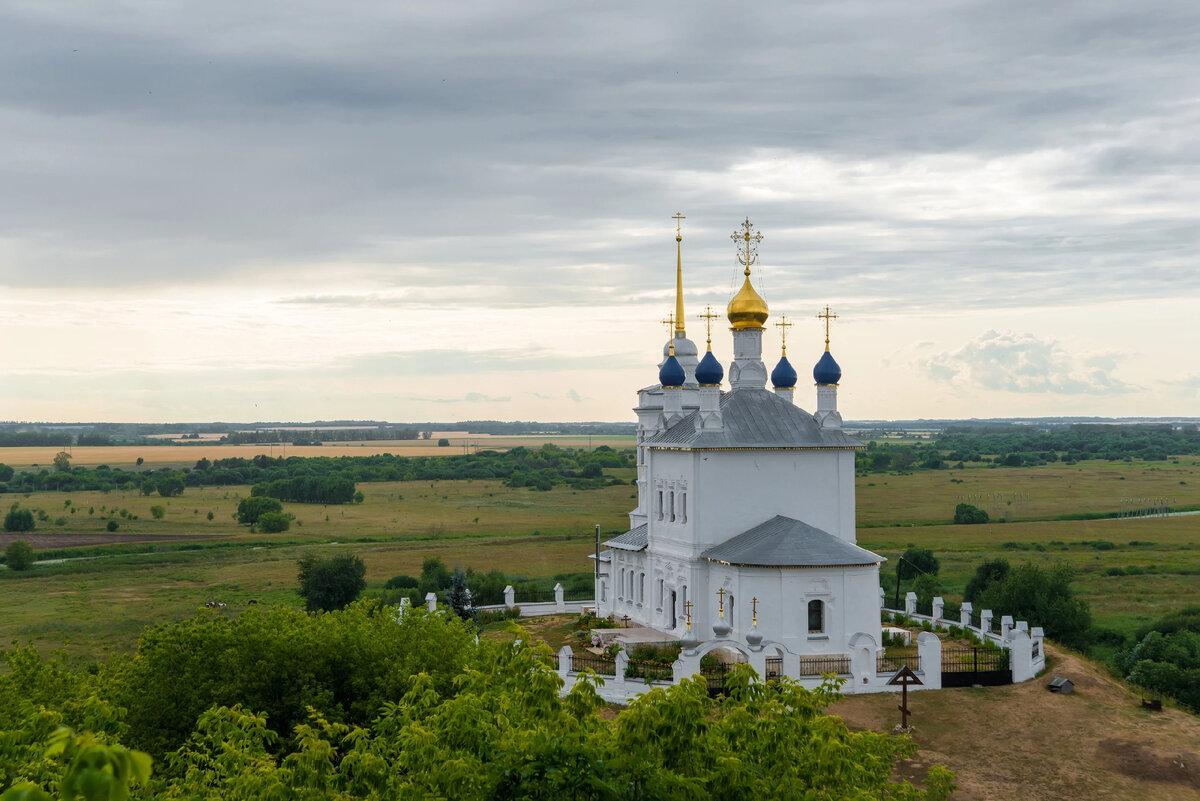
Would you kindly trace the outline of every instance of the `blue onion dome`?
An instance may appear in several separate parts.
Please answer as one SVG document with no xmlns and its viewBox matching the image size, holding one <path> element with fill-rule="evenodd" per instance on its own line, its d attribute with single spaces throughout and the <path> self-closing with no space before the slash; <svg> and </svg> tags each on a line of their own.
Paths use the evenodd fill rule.
<svg viewBox="0 0 1200 801">
<path fill-rule="evenodd" d="M 798 376 L 796 371 L 784 354 L 771 373 L 771 379 L 772 383 L 775 388 L 784 389 L 794 388 L 798 380 Z"/>
<path fill-rule="evenodd" d="M 674 354 L 674 349 L 672 345 L 669 354 L 660 367 L 659 378 L 661 386 L 666 387 L 682 387 L 686 379 L 686 373 Z"/>
<path fill-rule="evenodd" d="M 842 373 L 841 369 L 827 349 L 813 369 L 813 377 L 817 385 L 837 385 L 840 380 Z"/>
<path fill-rule="evenodd" d="M 708 350 L 696 369 L 695 374 L 696 380 L 699 385 L 706 386 L 711 386 L 720 385 L 723 378 L 724 372 L 722 365 L 718 362 L 710 350 Z"/>
</svg>

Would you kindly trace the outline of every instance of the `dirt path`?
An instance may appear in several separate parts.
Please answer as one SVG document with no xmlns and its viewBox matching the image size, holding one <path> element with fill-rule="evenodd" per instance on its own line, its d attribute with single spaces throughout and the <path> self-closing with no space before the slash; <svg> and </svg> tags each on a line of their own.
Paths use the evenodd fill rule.
<svg viewBox="0 0 1200 801">
<path fill-rule="evenodd" d="M 4 550 L 12 541 L 25 540 L 36 550 L 113 545 L 120 544 L 162 542 L 168 541 L 177 542 L 222 538 L 224 535 L 201 534 L 181 535 L 133 534 L 57 534 L 21 533 L 0 533 L 0 550 Z"/>
<path fill-rule="evenodd" d="M 1008 687 L 952 689 L 911 694 L 909 705 L 913 713 L 913 740 L 921 747 L 916 758 L 901 769 L 903 773 L 920 779 L 930 764 L 942 764 L 956 771 L 959 789 L 952 797 L 958 801 L 982 801 L 986 799 L 1135 799 L 1142 801 L 1169 801 L 1200 798 L 1200 718 L 1177 710 L 1143 711 L 1139 700 L 1097 666 L 1074 655 L 1047 646 L 1051 666 L 1045 675 L 1032 681 Z M 896 696 L 850 696 L 831 707 L 830 712 L 843 718 L 851 728 L 889 731 L 899 722 Z M 1077 687 L 1072 695 L 1059 695 L 1046 691 L 1046 683 L 1055 675 L 1070 677 Z"/>
</svg>

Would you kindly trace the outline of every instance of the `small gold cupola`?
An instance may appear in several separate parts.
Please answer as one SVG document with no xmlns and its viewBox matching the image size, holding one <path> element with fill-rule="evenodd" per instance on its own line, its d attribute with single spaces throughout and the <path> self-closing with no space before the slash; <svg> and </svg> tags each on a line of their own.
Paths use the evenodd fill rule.
<svg viewBox="0 0 1200 801">
<path fill-rule="evenodd" d="M 739 231 L 735 231 L 731 238 L 738 244 L 738 260 L 744 267 L 744 282 L 740 290 L 728 304 L 727 316 L 734 330 L 743 329 L 762 328 L 768 317 L 768 308 L 765 301 L 752 286 L 750 279 L 751 272 L 750 267 L 757 260 L 756 246 L 763 238 L 760 232 L 752 232 L 752 225 L 747 218 Z"/>
</svg>

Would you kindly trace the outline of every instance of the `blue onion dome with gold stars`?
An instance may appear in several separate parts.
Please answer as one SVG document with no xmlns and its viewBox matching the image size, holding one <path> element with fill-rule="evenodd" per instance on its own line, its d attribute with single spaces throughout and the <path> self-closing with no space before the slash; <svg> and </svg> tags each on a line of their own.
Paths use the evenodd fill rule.
<svg viewBox="0 0 1200 801">
<path fill-rule="evenodd" d="M 774 387 L 778 389 L 790 389 L 795 387 L 798 380 L 798 374 L 785 355 L 783 355 L 771 373 L 771 380 Z"/>
<path fill-rule="evenodd" d="M 674 354 L 674 347 L 672 343 L 669 348 L 669 354 L 660 368 L 659 375 L 659 381 L 662 387 L 682 387 L 686 379 L 686 373 Z"/>
<path fill-rule="evenodd" d="M 724 376 L 724 371 L 722 366 L 709 349 L 699 363 L 695 372 L 697 383 L 702 386 L 719 386 Z"/>
<path fill-rule="evenodd" d="M 814 380 L 817 385 L 838 385 L 842 374 L 841 368 L 827 349 L 818 361 L 813 370 L 813 376 Z"/>
</svg>

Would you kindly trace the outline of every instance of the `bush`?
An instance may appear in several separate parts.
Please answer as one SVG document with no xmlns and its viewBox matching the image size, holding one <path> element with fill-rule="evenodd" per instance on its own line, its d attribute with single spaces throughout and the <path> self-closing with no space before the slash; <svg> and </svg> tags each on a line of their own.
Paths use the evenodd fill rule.
<svg viewBox="0 0 1200 801">
<path fill-rule="evenodd" d="M 160 521 L 165 515 L 165 507 L 158 505 L 154 505 L 149 508 L 153 518 Z"/>
<path fill-rule="evenodd" d="M 391 578 L 385 584 L 385 589 L 406 589 L 418 587 L 418 580 L 414 577 L 402 574 Z"/>
<path fill-rule="evenodd" d="M 116 520 L 110 519 L 106 525 L 106 530 L 110 532 L 114 532 L 118 530 L 120 523 Z"/>
<path fill-rule="evenodd" d="M 254 526 L 255 530 L 262 533 L 278 533 L 286 531 L 290 529 L 291 516 L 280 512 L 268 512 L 260 514 Z"/>
<path fill-rule="evenodd" d="M 254 496 L 240 500 L 237 511 L 237 521 L 242 524 L 252 525 L 256 523 L 263 514 L 282 512 L 282 503 L 274 498 L 262 496 Z"/>
<path fill-rule="evenodd" d="M 20 509 L 17 503 L 14 503 L 5 517 L 4 522 L 4 531 L 9 532 L 24 532 L 33 531 L 36 525 L 33 513 L 27 509 Z"/>
<path fill-rule="evenodd" d="M 355 555 L 342 555 L 323 560 L 310 554 L 298 561 L 300 569 L 298 573 L 299 593 L 304 600 L 308 611 L 328 611 L 339 610 L 358 599 L 365 587 L 365 564 Z"/>
<path fill-rule="evenodd" d="M 5 561 L 10 570 L 23 571 L 28 569 L 34 564 L 34 550 L 26 540 L 16 540 L 8 545 L 5 551 Z"/>
<path fill-rule="evenodd" d="M 953 521 L 957 524 L 979 524 L 989 522 L 989 516 L 987 512 L 970 504 L 964 503 L 959 503 L 956 507 Z"/>
</svg>

